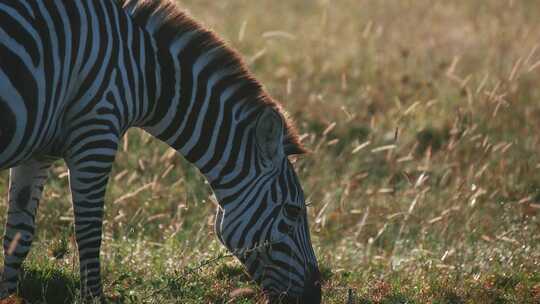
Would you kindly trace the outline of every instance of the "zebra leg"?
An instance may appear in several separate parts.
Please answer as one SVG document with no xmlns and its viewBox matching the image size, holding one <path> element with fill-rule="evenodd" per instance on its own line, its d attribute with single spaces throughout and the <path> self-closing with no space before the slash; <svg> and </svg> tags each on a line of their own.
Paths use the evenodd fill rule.
<svg viewBox="0 0 540 304">
<path fill-rule="evenodd" d="M 22 263 L 28 254 L 34 236 L 35 226 L 35 216 L 44 185 L 47 178 L 47 172 L 51 162 L 32 160 L 10 170 L 10 181 L 8 203 L 8 214 L 3 243 L 4 253 L 4 268 L 0 285 L 0 299 L 8 296 L 16 291 Z"/>
<path fill-rule="evenodd" d="M 92 302 L 103 300 L 100 270 L 100 249 L 102 237 L 102 225 L 105 193 L 117 145 L 117 141 L 101 141 L 85 144 L 86 147 L 99 146 L 103 148 L 89 150 L 82 149 L 80 153 L 66 159 L 69 168 L 70 184 L 73 201 L 75 224 L 75 235 L 79 254 L 81 285 L 81 293 L 84 300 Z"/>
</svg>

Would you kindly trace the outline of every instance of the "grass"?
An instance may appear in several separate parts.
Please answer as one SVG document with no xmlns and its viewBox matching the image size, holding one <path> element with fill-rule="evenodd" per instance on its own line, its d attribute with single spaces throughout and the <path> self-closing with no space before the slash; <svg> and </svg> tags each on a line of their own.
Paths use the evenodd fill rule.
<svg viewBox="0 0 540 304">
<path fill-rule="evenodd" d="M 313 241 L 323 273 L 324 303 L 346 303 L 350 291 L 356 303 L 540 303 L 540 132 L 540 48 L 540 3 L 524 0 L 502 1 L 389 1 L 348 0 L 334 1 L 254 1 L 237 0 L 231 1 L 183 1 L 183 6 L 198 19 L 214 29 L 245 56 L 255 74 L 284 105 L 296 121 L 311 154 L 295 162 L 309 202 Z M 104 244 L 102 250 L 105 291 L 112 303 L 255 303 L 261 299 L 260 290 L 250 282 L 237 262 L 227 256 L 213 236 L 211 190 L 194 168 L 140 131 L 131 130 L 118 156 L 108 194 Z M 73 242 L 72 219 L 64 165 L 58 162 L 51 174 L 38 217 L 38 238 L 28 260 L 22 286 L 25 299 L 39 303 L 77 302 L 77 268 Z M 0 214 L 6 214 L 7 171 L 0 174 Z"/>
</svg>

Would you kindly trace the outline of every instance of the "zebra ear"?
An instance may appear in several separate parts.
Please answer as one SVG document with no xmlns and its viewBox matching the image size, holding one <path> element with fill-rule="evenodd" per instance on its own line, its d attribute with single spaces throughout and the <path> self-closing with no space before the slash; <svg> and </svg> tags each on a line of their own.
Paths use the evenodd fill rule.
<svg viewBox="0 0 540 304">
<path fill-rule="evenodd" d="M 262 113 L 259 115 L 256 127 L 256 140 L 257 144 L 261 151 L 265 156 L 269 158 L 273 158 L 278 152 L 280 148 L 282 148 L 283 121 L 279 115 L 274 110 L 270 109 L 264 109 Z"/>
<path fill-rule="evenodd" d="M 299 155 L 308 153 L 308 151 L 302 146 L 296 143 L 290 142 L 286 142 L 284 145 L 284 150 L 285 154 L 289 156 L 292 155 Z"/>
</svg>

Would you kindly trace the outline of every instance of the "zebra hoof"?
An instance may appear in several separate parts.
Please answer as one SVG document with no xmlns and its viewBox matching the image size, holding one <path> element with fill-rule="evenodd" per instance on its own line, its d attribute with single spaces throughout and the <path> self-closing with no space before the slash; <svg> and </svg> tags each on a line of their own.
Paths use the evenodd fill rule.
<svg viewBox="0 0 540 304">
<path fill-rule="evenodd" d="M 12 293 L 9 292 L 7 287 L 6 287 L 4 283 L 0 283 L 0 300 L 3 300 L 9 298 Z"/>
</svg>

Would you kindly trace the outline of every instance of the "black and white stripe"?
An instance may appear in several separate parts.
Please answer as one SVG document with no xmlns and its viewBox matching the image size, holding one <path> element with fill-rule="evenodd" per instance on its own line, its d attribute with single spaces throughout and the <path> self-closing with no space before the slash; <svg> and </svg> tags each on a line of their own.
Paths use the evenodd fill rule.
<svg viewBox="0 0 540 304">
<path fill-rule="evenodd" d="M 238 56 L 211 32 L 200 26 L 167 1 L 57 0 L 0 0 L 0 169 L 11 168 L 8 220 L 4 240 L 5 265 L 0 286 L 0 296 L 15 292 L 21 265 L 30 249 L 35 227 L 35 213 L 51 159 L 63 158 L 68 164 L 74 209 L 76 238 L 80 257 L 82 294 L 88 298 L 102 297 L 99 257 L 105 189 L 120 139 L 129 127 L 139 127 L 167 143 L 200 169 L 212 185 L 219 202 L 216 231 L 219 238 L 245 265 L 252 276 L 272 298 L 290 302 L 320 303 L 319 272 L 311 244 L 302 189 L 287 155 L 303 153 L 293 129 L 277 103 L 266 94 L 260 84 L 251 76 Z"/>
</svg>

